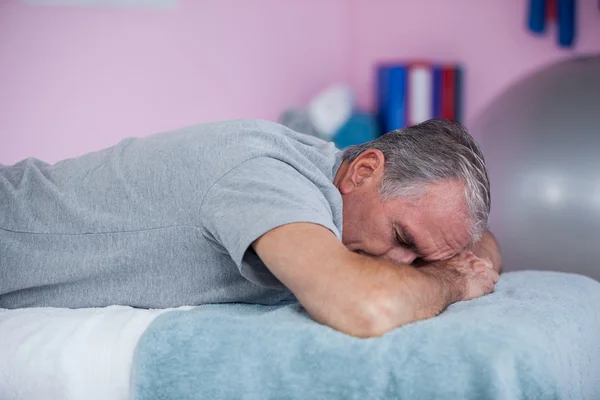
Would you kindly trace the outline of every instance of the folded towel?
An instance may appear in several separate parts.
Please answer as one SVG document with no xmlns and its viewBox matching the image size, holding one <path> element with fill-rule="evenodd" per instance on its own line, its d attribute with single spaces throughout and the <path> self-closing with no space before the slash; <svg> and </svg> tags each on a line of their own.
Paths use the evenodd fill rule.
<svg viewBox="0 0 600 400">
<path fill-rule="evenodd" d="M 147 328 L 136 349 L 132 374 L 132 397 L 139 400 L 162 399 L 378 399 L 389 398 L 414 399 L 599 399 L 600 392 L 600 283 L 579 275 L 551 272 L 523 271 L 503 274 L 494 294 L 467 302 L 456 303 L 436 318 L 407 325 L 378 338 L 359 339 L 348 336 L 313 321 L 297 303 L 277 306 L 241 305 L 206 305 L 187 311 L 176 311 L 161 315 Z"/>
</svg>

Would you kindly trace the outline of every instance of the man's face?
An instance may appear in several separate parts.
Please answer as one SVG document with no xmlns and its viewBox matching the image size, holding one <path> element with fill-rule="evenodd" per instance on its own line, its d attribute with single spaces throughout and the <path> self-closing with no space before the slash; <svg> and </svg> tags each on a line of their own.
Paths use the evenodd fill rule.
<svg viewBox="0 0 600 400">
<path fill-rule="evenodd" d="M 352 164 L 343 166 L 336 178 L 343 200 L 343 242 L 350 250 L 367 254 L 376 257 L 383 257 L 397 263 L 411 264 L 417 258 L 427 261 L 445 260 L 452 257 L 464 249 L 469 242 L 470 238 L 464 212 L 463 185 L 452 182 L 439 183 L 428 188 L 417 200 L 402 198 L 382 200 L 379 190 L 383 176 L 383 161 L 377 159 L 381 152 L 374 151 L 374 157 L 355 160 Z"/>
</svg>

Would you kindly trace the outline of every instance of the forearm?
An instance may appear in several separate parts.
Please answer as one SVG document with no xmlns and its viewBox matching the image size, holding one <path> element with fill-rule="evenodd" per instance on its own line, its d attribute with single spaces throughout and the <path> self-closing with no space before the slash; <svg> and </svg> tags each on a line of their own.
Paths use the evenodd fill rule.
<svg viewBox="0 0 600 400">
<path fill-rule="evenodd" d="M 483 258 L 488 258 L 492 263 L 494 270 L 498 273 L 500 273 L 502 269 L 502 260 L 500 252 L 499 246 L 494 236 L 487 229 L 480 241 L 475 244 L 473 251 L 478 257 Z"/>
<path fill-rule="evenodd" d="M 463 289 L 460 285 L 458 278 L 454 272 L 438 266 L 427 266 L 418 269 L 408 265 L 398 265 L 384 260 L 353 254 L 348 257 L 344 271 L 345 279 L 336 281 L 327 287 L 327 292 L 315 293 L 307 293 L 299 298 L 312 316 L 321 322 L 352 335 L 362 337 L 379 336 L 395 328 L 413 322 L 434 317 L 440 313 L 449 305 L 461 299 Z M 315 307 L 314 299 L 320 299 L 320 307 Z"/>
<path fill-rule="evenodd" d="M 418 269 L 408 265 L 397 265 L 385 260 L 372 258 L 351 252 L 329 231 L 315 224 L 298 223 L 283 226 L 266 233 L 253 244 L 255 250 L 273 274 L 293 292 L 311 316 L 317 321 L 350 335 L 361 337 L 379 336 L 395 328 L 405 324 L 437 315 L 450 304 L 461 299 L 461 287 L 457 286 L 452 272 L 441 266 L 426 266 Z"/>
</svg>

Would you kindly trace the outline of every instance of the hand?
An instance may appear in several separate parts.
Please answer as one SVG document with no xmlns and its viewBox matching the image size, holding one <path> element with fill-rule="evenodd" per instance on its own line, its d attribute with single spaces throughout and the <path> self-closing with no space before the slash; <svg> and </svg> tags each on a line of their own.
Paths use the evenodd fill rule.
<svg viewBox="0 0 600 400">
<path fill-rule="evenodd" d="M 492 263 L 488 258 L 481 258 L 470 252 L 463 252 L 448 260 L 431 263 L 427 266 L 451 280 L 459 295 L 457 301 L 464 301 L 473 299 L 493 292 L 495 285 L 498 281 L 499 277 L 498 273 L 494 270 Z M 451 272 L 450 277 L 447 272 Z"/>
<path fill-rule="evenodd" d="M 502 267 L 502 258 L 500 252 L 498 244 L 491 232 L 485 231 L 480 241 L 476 243 L 474 250 L 475 255 L 481 258 L 488 258 L 492 262 L 494 270 L 498 273 L 501 273 Z"/>
</svg>

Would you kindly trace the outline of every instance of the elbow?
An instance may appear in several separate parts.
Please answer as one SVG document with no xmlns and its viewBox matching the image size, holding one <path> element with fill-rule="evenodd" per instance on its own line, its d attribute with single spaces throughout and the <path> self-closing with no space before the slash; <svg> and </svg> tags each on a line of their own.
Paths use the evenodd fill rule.
<svg viewBox="0 0 600 400">
<path fill-rule="evenodd" d="M 355 337 L 364 339 L 380 337 L 397 327 L 391 325 L 382 323 L 382 321 L 377 319 L 373 319 L 371 320 L 364 320 L 358 321 L 345 329 L 342 332 Z"/>
<path fill-rule="evenodd" d="M 410 310 L 399 299 L 384 295 L 370 296 L 354 303 L 352 307 L 352 312 L 348 312 L 344 321 L 345 323 L 338 328 L 342 332 L 355 337 L 362 338 L 370 338 L 379 337 L 394 329 L 406 324 L 418 320 L 414 317 L 415 313 Z"/>
</svg>

